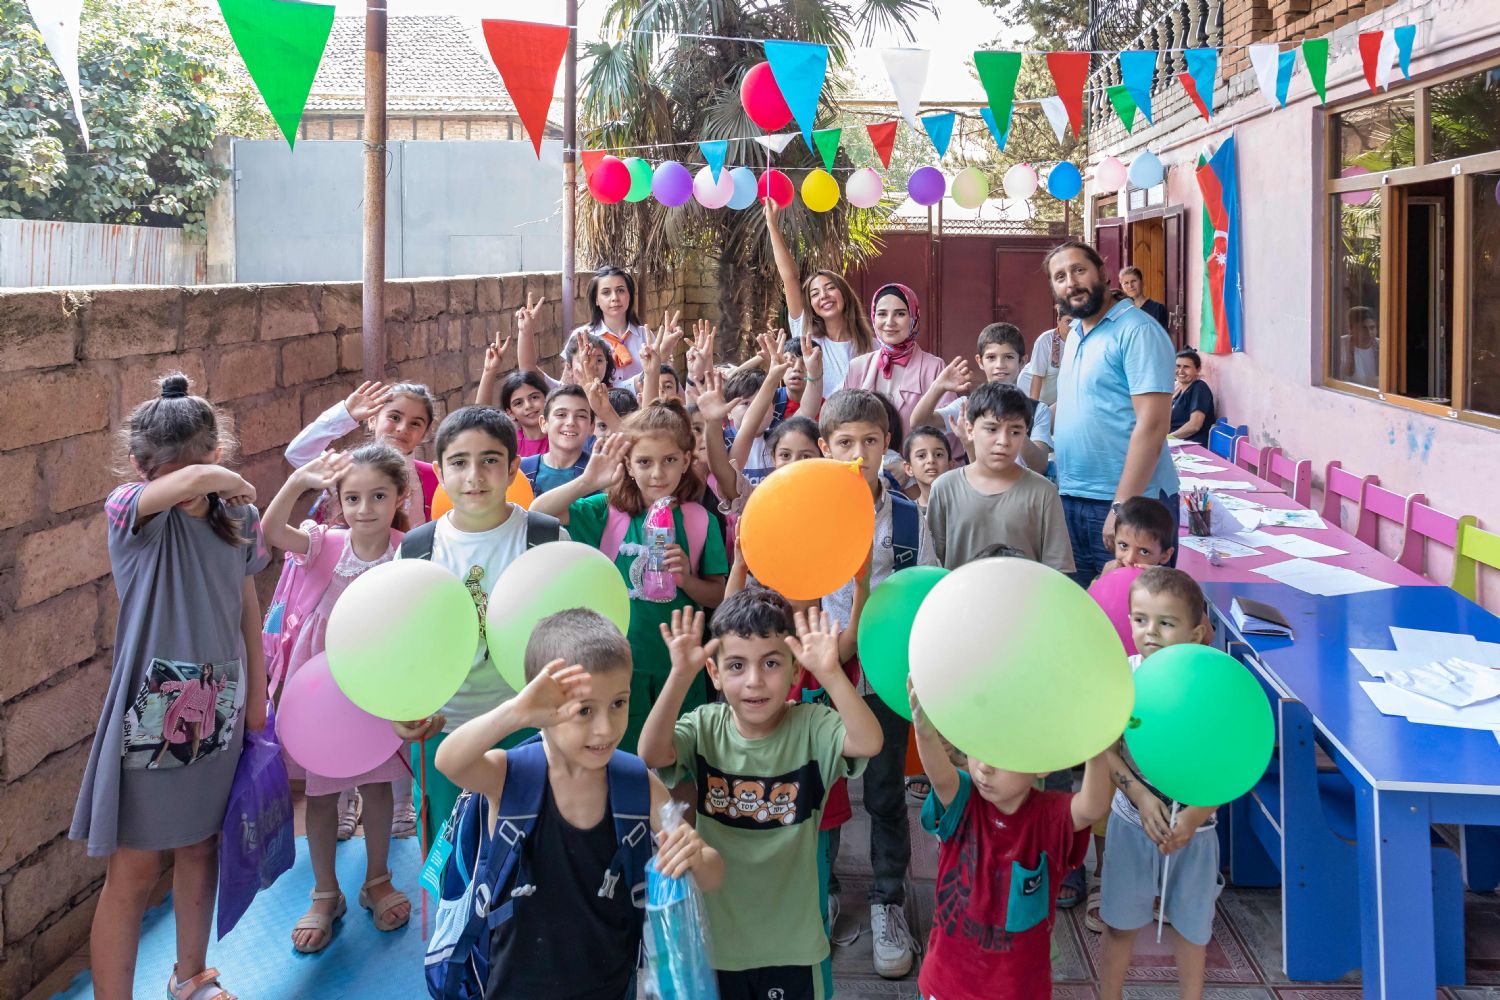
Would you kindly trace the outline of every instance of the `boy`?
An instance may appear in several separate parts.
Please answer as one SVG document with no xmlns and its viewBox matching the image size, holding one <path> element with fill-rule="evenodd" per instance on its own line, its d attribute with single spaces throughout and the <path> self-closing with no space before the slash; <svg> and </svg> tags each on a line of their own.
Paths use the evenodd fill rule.
<svg viewBox="0 0 1500 1000">
<path fill-rule="evenodd" d="M 875 971 L 884 978 L 901 978 L 910 971 L 915 951 L 904 913 L 904 885 L 911 849 L 904 785 L 909 723 L 884 703 L 862 678 L 858 689 L 878 721 L 884 736 L 883 749 L 870 761 L 864 779 L 864 805 L 871 818 L 870 848 L 874 878 L 869 897 Z M 931 535 L 914 501 L 886 486 L 880 469 L 891 439 L 892 424 L 887 405 L 875 392 L 846 388 L 829 397 L 819 413 L 820 447 L 824 456 L 848 463 L 857 459 L 877 510 L 868 585 L 871 591 L 898 569 L 915 565 L 938 566 Z M 858 584 L 854 579 L 822 600 L 823 609 L 843 628 L 850 622 Z"/>
<path fill-rule="evenodd" d="M 1055 882 L 1085 859 L 1090 825 L 1109 810 L 1109 770 L 1103 753 L 1086 763 L 1079 793 L 1036 790 L 1037 774 L 1001 770 L 970 756 L 962 769 L 950 758 L 941 738 L 924 714 L 909 681 L 917 748 L 931 787 L 921 813 L 922 827 L 941 839 L 933 925 L 919 979 L 919 995 L 947 1000 L 1042 1000 L 1051 996 L 1051 942 L 1055 913 Z"/>
<path fill-rule="evenodd" d="M 1170 511 L 1157 499 L 1141 496 L 1130 498 L 1117 506 L 1114 542 L 1114 557 L 1100 573 L 1123 567 L 1169 565 L 1175 551 L 1178 529 Z"/>
<path fill-rule="evenodd" d="M 723 391 L 724 400 L 731 407 L 729 418 L 734 430 L 730 454 L 731 465 L 742 470 L 745 479 L 752 485 L 757 485 L 775 468 L 766 435 L 786 414 L 786 397 L 779 384 L 789 369 L 785 355 L 780 355 L 771 363 L 768 370 L 753 369 L 741 372 L 726 380 Z M 781 413 L 776 413 L 779 400 Z"/>
<path fill-rule="evenodd" d="M 969 400 L 965 430 L 973 448 L 972 464 L 945 472 L 934 484 L 927 517 L 938 557 L 949 570 L 972 560 L 979 549 L 996 542 L 1013 545 L 1027 557 L 1065 573 L 1074 571 L 1073 556 L 1057 488 L 1044 477 L 1018 464 L 1017 458 L 1030 430 L 1031 401 L 1011 385 L 991 381 L 975 390 Z"/>
<path fill-rule="evenodd" d="M 736 593 L 714 611 L 711 642 L 701 646 L 703 612 L 674 612 L 671 627 L 660 627 L 671 653 L 672 669 L 642 732 L 638 746 L 648 766 L 672 767 L 696 779 L 700 834 L 727 860 L 724 890 L 707 898 L 712 954 L 721 1000 L 822 1000 L 825 991 L 818 966 L 829 953 L 818 874 L 818 824 L 829 788 L 840 778 L 858 776 L 865 760 L 881 749 L 881 727 L 840 668 L 837 627 L 819 610 L 793 613 L 786 599 L 757 585 Z M 705 667 L 724 700 L 676 718 L 685 694 Z M 833 706 L 788 703 L 788 694 L 801 673 L 800 662 L 830 695 Z"/>
<path fill-rule="evenodd" d="M 572 481 L 582 474 L 587 465 L 588 455 L 587 443 L 593 420 L 593 415 L 585 389 L 577 385 L 566 384 L 549 391 L 544 404 L 543 425 L 547 436 L 548 450 L 542 454 L 522 459 L 518 468 L 531 484 L 535 496 Z"/>
<path fill-rule="evenodd" d="M 1106 838 L 1108 865 L 1103 877 L 1100 915 L 1105 926 L 1101 962 L 1101 997 L 1105 1000 L 1120 1000 L 1137 930 L 1153 922 L 1153 903 L 1161 886 L 1163 865 L 1169 855 L 1172 861 L 1162 908 L 1176 933 L 1174 944 L 1180 994 L 1184 999 L 1202 997 L 1206 945 L 1210 938 L 1216 901 L 1223 887 L 1219 877 L 1219 846 L 1213 806 L 1180 808 L 1143 780 L 1123 743 L 1106 754 L 1116 786 Z M 1132 670 L 1160 650 L 1181 643 L 1202 643 L 1205 639 L 1206 600 L 1196 582 L 1183 571 L 1155 565 L 1142 571 L 1130 590 L 1133 638 L 1141 654 L 1131 657 Z"/>
<path fill-rule="evenodd" d="M 521 692 L 455 730 L 436 753 L 436 766 L 455 784 L 487 796 L 490 817 L 498 816 L 510 761 L 506 750 L 495 748 L 524 730 L 541 729 L 548 785 L 534 826 L 521 845 L 527 872 L 539 891 L 512 896 L 513 914 L 492 933 L 485 1000 L 572 996 L 624 997 L 634 978 L 643 924 L 630 885 L 619 886 L 611 864 L 618 847 L 609 794 L 608 767 L 626 728 L 632 675 L 630 646 L 615 626 L 595 611 L 579 608 L 553 614 L 537 624 L 522 660 L 527 684 Z M 657 776 L 644 772 L 649 786 L 651 827 L 660 842 L 655 864 L 665 876 L 679 876 L 691 870 L 701 888 L 714 891 L 723 880 L 723 859 L 685 822 L 668 834 L 660 830 L 659 810 L 669 796 Z"/>
<path fill-rule="evenodd" d="M 425 754 L 427 811 L 424 826 L 428 843 L 452 810 L 460 791 L 433 768 L 435 752 L 453 730 L 514 695 L 490 660 L 484 632 L 488 597 L 504 570 L 530 547 L 568 536 L 552 517 L 531 513 L 505 499 L 518 467 L 516 429 L 508 417 L 497 409 L 477 405 L 456 409 L 441 422 L 436 438 L 436 472 L 453 504 L 451 512 L 406 534 L 396 559 L 427 558 L 454 573 L 466 586 L 475 603 L 481 631 L 470 672 L 460 688 L 439 713 L 426 720 L 393 723 L 402 737 L 415 742 L 411 749 L 413 772 L 421 775 Z"/>
<path fill-rule="evenodd" d="M 914 427 L 903 443 L 902 454 L 904 469 L 907 477 L 915 481 L 918 488 L 918 495 L 914 498 L 920 511 L 925 515 L 929 506 L 932 486 L 936 479 L 951 468 L 951 457 L 948 439 L 940 429 L 931 425 L 920 425 Z"/>
</svg>

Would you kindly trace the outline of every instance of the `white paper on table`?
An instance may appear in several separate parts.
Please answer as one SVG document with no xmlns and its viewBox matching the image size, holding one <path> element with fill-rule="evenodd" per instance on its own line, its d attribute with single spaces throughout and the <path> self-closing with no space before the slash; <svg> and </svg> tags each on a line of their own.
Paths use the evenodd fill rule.
<svg viewBox="0 0 1500 1000">
<path fill-rule="evenodd" d="M 1186 446 L 1192 442 L 1185 439 L 1167 437 L 1167 443 L 1170 448 L 1181 448 Z"/>
<path fill-rule="evenodd" d="M 1296 510 L 1266 510 L 1260 516 L 1260 526 L 1270 526 L 1287 527 L 1303 529 L 1322 529 L 1327 528 L 1321 517 L 1315 512 L 1302 509 Z"/>
<path fill-rule="evenodd" d="M 1386 715 L 1403 717 L 1414 723 L 1443 726 L 1454 728 L 1489 730 L 1500 729 L 1500 701 L 1490 701 L 1461 708 L 1453 708 L 1382 682 L 1360 681 L 1360 685 L 1380 712 Z"/>
<path fill-rule="evenodd" d="M 1342 567 L 1331 566 L 1306 559 L 1291 559 L 1256 568 L 1252 571 L 1309 593 L 1321 596 L 1336 596 L 1385 589 L 1392 589 L 1394 585 Z"/>
<path fill-rule="evenodd" d="M 1350 652 L 1372 677 L 1382 678 L 1392 671 L 1405 670 L 1418 664 L 1416 658 L 1399 650 L 1350 648 Z"/>
<path fill-rule="evenodd" d="M 1258 512 L 1267 509 L 1262 505 L 1247 498 L 1226 494 L 1222 495 L 1216 494 L 1213 499 L 1214 503 L 1228 510 L 1245 510 Z M 1258 513 L 1255 523 L 1259 523 Z"/>
<path fill-rule="evenodd" d="M 1260 548 L 1274 547 L 1275 540 L 1281 537 L 1256 529 L 1242 531 L 1232 536 L 1234 540 L 1248 546 Z"/>
<path fill-rule="evenodd" d="M 1405 670 L 1395 670 L 1386 675 L 1385 680 L 1401 689 L 1453 707 L 1466 707 L 1500 697 L 1500 673 L 1485 666 L 1453 657 L 1442 661 L 1433 661 Z"/>
<path fill-rule="evenodd" d="M 1222 537 L 1200 537 L 1188 535 L 1180 538 L 1180 545 L 1201 553 L 1206 556 L 1211 556 L 1216 552 L 1220 558 L 1237 558 L 1261 555 L 1260 551 L 1228 538 Z"/>
<path fill-rule="evenodd" d="M 1500 661 L 1488 655 L 1476 638 L 1468 634 L 1390 626 L 1390 633 L 1397 650 L 1413 659 L 1423 663 L 1455 657 L 1473 662 L 1500 667 Z"/>
<path fill-rule="evenodd" d="M 1248 491 L 1256 489 L 1255 484 L 1242 480 L 1216 480 L 1200 479 L 1193 477 L 1179 477 L 1180 489 L 1184 491 L 1196 489 L 1223 490 L 1237 490 Z"/>
<path fill-rule="evenodd" d="M 1319 558 L 1347 554 L 1346 551 L 1299 535 L 1266 535 L 1269 540 L 1265 544 L 1296 558 Z M 1267 534 L 1262 531 L 1257 534 Z"/>
</svg>

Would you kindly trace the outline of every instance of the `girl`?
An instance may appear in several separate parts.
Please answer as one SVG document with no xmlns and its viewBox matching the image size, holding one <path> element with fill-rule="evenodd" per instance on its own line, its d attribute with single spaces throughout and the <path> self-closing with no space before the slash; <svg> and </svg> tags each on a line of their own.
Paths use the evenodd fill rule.
<svg viewBox="0 0 1500 1000">
<path fill-rule="evenodd" d="M 894 403 L 902 419 L 902 432 L 909 432 L 911 414 L 927 389 L 941 374 L 945 366 L 942 359 L 926 352 L 918 344 L 919 303 L 914 292 L 905 285 L 889 283 L 878 289 L 871 301 L 871 317 L 879 341 L 877 349 L 853 359 L 841 388 L 858 388 L 880 392 Z M 947 392 L 938 402 L 944 406 L 955 397 Z"/>
<path fill-rule="evenodd" d="M 523 458 L 546 453 L 549 447 L 548 438 L 543 425 L 546 394 L 549 390 L 545 381 L 536 372 L 516 370 L 506 376 L 499 395 L 499 407 L 509 415 L 516 425 L 518 436 L 517 456 Z"/>
<path fill-rule="evenodd" d="M 722 533 L 698 501 L 705 486 L 693 466 L 694 439 L 690 419 L 680 402 L 659 400 L 630 415 L 619 434 L 610 435 L 596 446 L 584 473 L 576 480 L 536 498 L 531 509 L 560 518 L 572 539 L 598 548 L 614 561 L 631 591 L 631 620 L 628 634 L 634 665 L 628 727 L 620 747 L 633 753 L 642 726 L 670 670 L 670 658 L 660 630 L 678 608 L 716 607 L 722 600 L 728 564 Z M 675 543 L 666 546 L 665 567 L 676 579 L 677 588 L 671 598 L 658 602 L 643 595 L 642 584 L 648 558 L 646 516 L 653 503 L 669 496 L 675 501 L 672 510 Z M 684 713 L 707 701 L 707 689 L 701 676 L 685 701 Z"/>
<path fill-rule="evenodd" d="M 554 379 L 541 368 L 535 333 L 536 315 L 545 301 L 539 299 L 533 302 L 529 293 L 527 305 L 516 310 L 517 362 L 520 369 L 536 373 L 544 381 L 549 390 L 563 384 L 589 385 L 601 381 L 606 388 L 618 385 L 615 353 L 604 339 L 581 329 L 568 337 L 562 352 L 563 369 L 560 379 Z"/>
<path fill-rule="evenodd" d="M 161 852 L 172 851 L 177 955 L 167 989 L 172 1000 L 232 1000 L 205 961 L 217 887 L 217 841 L 246 729 L 262 730 L 266 712 L 266 680 L 259 636 L 259 605 L 252 576 L 270 562 L 253 502 L 256 490 L 240 476 L 219 464 L 236 445 L 226 419 L 208 401 L 189 394 L 189 379 L 177 372 L 160 380 L 158 397 L 137 405 L 126 421 L 126 450 L 138 479 L 116 488 L 105 502 L 110 560 L 120 602 L 111 680 L 73 817 L 69 837 L 86 841 L 89 855 L 108 857 L 106 880 L 92 925 L 90 955 L 95 995 L 105 1000 L 131 998 L 140 924 L 161 870 Z M 184 725 L 198 745 L 194 752 L 161 754 L 162 744 L 183 743 Z M 176 707 L 194 685 L 215 689 L 212 702 L 193 700 Z"/>
<path fill-rule="evenodd" d="M 951 456 L 947 438 L 941 430 L 930 425 L 920 425 L 913 430 L 904 443 L 902 453 L 906 475 L 917 483 L 918 494 L 915 498 L 919 509 L 925 518 L 933 482 L 951 467 Z"/>
<path fill-rule="evenodd" d="M 393 557 L 408 525 L 404 509 L 410 492 L 406 461 L 392 446 L 373 442 L 342 456 L 327 452 L 297 470 L 282 487 L 266 510 L 266 539 L 288 553 L 288 561 L 322 577 L 306 580 L 306 587 L 323 592 L 313 609 L 296 623 L 286 659 L 287 680 L 310 659 L 323 652 L 329 614 L 338 598 L 356 577 Z M 393 816 L 392 781 L 412 780 L 404 748 L 375 768 L 357 777 L 334 779 L 311 773 L 287 757 L 289 775 L 306 779 L 306 834 L 315 877 L 311 908 L 295 925 L 291 936 L 297 952 L 318 953 L 331 941 L 333 924 L 347 909 L 334 872 L 340 793 L 358 787 L 362 803 L 367 859 L 366 878 L 359 895 L 360 905 L 370 910 L 376 929 L 389 932 L 407 924 L 410 913 L 409 897 L 393 888 L 387 863 Z M 309 489 L 336 490 L 338 519 L 332 526 L 306 521 L 297 529 L 286 523 L 296 499 Z"/>
</svg>

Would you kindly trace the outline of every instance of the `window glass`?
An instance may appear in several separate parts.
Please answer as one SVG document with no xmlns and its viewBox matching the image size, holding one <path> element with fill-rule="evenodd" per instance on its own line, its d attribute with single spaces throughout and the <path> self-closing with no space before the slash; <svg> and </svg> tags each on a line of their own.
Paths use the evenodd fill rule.
<svg viewBox="0 0 1500 1000">
<path fill-rule="evenodd" d="M 1469 358 L 1469 409 L 1500 416 L 1500 172 L 1489 172 L 1472 176 L 1472 253 L 1469 280 Z"/>
<path fill-rule="evenodd" d="M 1344 177 L 1408 166 L 1415 164 L 1414 141 L 1414 96 L 1410 93 L 1336 115 L 1336 135 L 1338 154 L 1338 175 Z"/>
<path fill-rule="evenodd" d="M 1329 370 L 1332 378 L 1375 388 L 1379 386 L 1380 299 L 1379 288 L 1381 257 L 1381 191 L 1347 193 L 1331 197 L 1334 253 L 1332 293 L 1329 321 L 1332 344 Z"/>
<path fill-rule="evenodd" d="M 1486 70 L 1429 88 L 1432 160 L 1439 161 L 1500 150 L 1500 66 Z"/>
</svg>

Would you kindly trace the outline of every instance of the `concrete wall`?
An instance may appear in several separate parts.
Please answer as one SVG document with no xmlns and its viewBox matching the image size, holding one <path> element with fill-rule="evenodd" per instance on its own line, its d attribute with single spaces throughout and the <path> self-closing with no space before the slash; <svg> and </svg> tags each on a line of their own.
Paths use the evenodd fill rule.
<svg viewBox="0 0 1500 1000">
<path fill-rule="evenodd" d="M 86 288 L 0 292 L 0 997 L 19 997 L 84 943 L 105 864 L 65 837 L 109 677 L 118 601 L 109 574 L 102 500 L 118 482 L 116 441 L 124 415 L 151 392 L 157 375 L 180 369 L 192 378 L 195 391 L 222 405 L 236 420 L 242 452 L 239 465 L 266 504 L 289 472 L 281 451 L 301 427 L 361 381 L 361 291 L 357 284 Z M 473 398 L 487 345 L 496 331 L 513 332 L 512 313 L 529 292 L 546 296 L 539 347 L 545 358 L 558 352 L 560 275 L 535 273 L 435 281 L 392 281 L 386 288 L 389 375 L 427 383 L 449 409 Z M 273 566 L 257 580 L 268 599 L 279 569 Z"/>
<path fill-rule="evenodd" d="M 1402 492 L 1423 491 L 1440 510 L 1477 515 L 1483 527 L 1500 530 L 1500 431 L 1423 414 L 1373 399 L 1323 387 L 1324 275 L 1323 230 L 1327 222 L 1321 183 L 1327 171 L 1322 142 L 1329 120 L 1300 64 L 1285 108 L 1273 110 L 1259 92 L 1250 69 L 1220 80 L 1214 124 L 1203 123 L 1175 83 L 1165 92 L 1155 128 L 1141 124 L 1128 138 L 1117 122 L 1090 146 L 1093 164 L 1109 153 L 1128 159 L 1147 146 L 1170 165 L 1166 204 L 1189 206 L 1188 287 L 1189 341 L 1197 343 L 1202 288 L 1201 199 L 1192 169 L 1200 152 L 1233 132 L 1238 150 L 1245 310 L 1244 353 L 1205 357 L 1206 378 L 1215 392 L 1221 414 L 1250 426 L 1254 443 L 1279 445 L 1290 457 L 1312 460 L 1317 484 L 1328 461 L 1336 459 L 1360 475 L 1375 473 L 1383 485 Z M 1278 40 L 1331 34 L 1327 87 L 1329 105 L 1368 93 L 1356 42 L 1358 32 L 1411 23 L 1419 25 L 1412 62 L 1413 77 L 1462 66 L 1500 52 L 1500 5 L 1491 0 L 1446 0 L 1442 3 L 1339 0 L 1272 27 Z M 1451 551 L 1429 544 L 1428 575 L 1445 583 L 1451 570 Z M 1500 581 L 1490 577 L 1482 594 L 1487 604 L 1500 609 Z M 1226 37 L 1236 9 L 1253 5 L 1247 0 L 1226 4 Z M 1394 533 L 1381 540 L 1386 551 L 1395 551 L 1400 538 Z M 1244 30 L 1234 42 L 1261 41 Z"/>
</svg>

